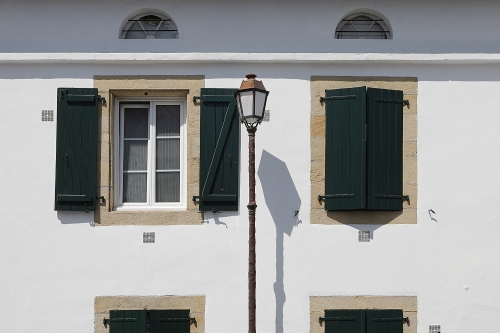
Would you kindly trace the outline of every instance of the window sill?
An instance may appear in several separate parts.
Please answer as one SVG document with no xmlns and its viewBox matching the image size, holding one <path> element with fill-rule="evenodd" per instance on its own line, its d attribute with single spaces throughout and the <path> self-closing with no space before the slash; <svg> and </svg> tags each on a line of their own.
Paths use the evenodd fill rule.
<svg viewBox="0 0 500 333">
<path fill-rule="evenodd" d="M 118 206 L 113 209 L 116 211 L 131 211 L 135 212 L 140 211 L 168 211 L 166 212 L 173 211 L 186 211 L 188 207 L 184 206 L 174 206 L 176 207 L 168 206 L 153 206 L 145 205 L 143 206 Z"/>
</svg>

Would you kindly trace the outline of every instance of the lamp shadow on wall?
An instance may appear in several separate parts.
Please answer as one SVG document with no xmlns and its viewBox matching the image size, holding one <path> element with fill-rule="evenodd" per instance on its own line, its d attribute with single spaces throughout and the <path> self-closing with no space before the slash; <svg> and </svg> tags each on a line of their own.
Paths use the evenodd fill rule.
<svg viewBox="0 0 500 333">
<path fill-rule="evenodd" d="M 284 238 L 285 234 L 291 236 L 294 227 L 301 223 L 298 212 L 301 206 L 301 201 L 297 190 L 287 167 L 285 163 L 271 154 L 264 150 L 262 154 L 257 174 L 260 180 L 264 195 L 265 202 L 270 212 L 276 228 L 276 281 L 274 285 L 276 304 L 275 333 L 283 333 L 283 313 L 286 296 L 284 288 Z"/>
</svg>

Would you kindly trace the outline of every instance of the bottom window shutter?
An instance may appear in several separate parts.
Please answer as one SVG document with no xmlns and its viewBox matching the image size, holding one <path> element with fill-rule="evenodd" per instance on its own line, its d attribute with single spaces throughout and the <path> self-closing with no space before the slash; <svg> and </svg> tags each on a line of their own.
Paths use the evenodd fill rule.
<svg viewBox="0 0 500 333">
<path fill-rule="evenodd" d="M 404 323 L 403 318 L 403 314 L 402 310 L 366 310 L 366 326 L 367 328 L 366 333 L 403 333 L 403 329 Z"/>
<path fill-rule="evenodd" d="M 190 318 L 189 314 L 190 310 L 150 310 L 150 328 L 149 333 L 190 333 Z"/>
<path fill-rule="evenodd" d="M 363 310 L 325 310 L 325 333 L 364 333 L 364 314 Z"/>
<path fill-rule="evenodd" d="M 200 134 L 200 197 L 200 211 L 238 211 L 238 196 L 239 186 L 238 182 L 239 170 L 239 146 L 240 124 L 234 95 L 237 90 L 231 89 L 201 88 Z"/>
<path fill-rule="evenodd" d="M 146 333 L 146 318 L 147 320 L 146 310 L 111 310 L 110 313 L 109 328 L 110 326 L 109 333 Z"/>
</svg>

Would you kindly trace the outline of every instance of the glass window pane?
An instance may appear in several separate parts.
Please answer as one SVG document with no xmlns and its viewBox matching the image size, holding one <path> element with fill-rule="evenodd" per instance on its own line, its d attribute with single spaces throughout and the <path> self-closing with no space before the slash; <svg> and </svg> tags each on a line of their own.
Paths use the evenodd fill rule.
<svg viewBox="0 0 500 333">
<path fill-rule="evenodd" d="M 126 32 L 125 39 L 146 39 L 147 35 L 142 28 L 138 22 L 134 22 L 130 27 L 128 31 Z"/>
<path fill-rule="evenodd" d="M 142 203 L 146 202 L 147 196 L 147 173 L 123 173 L 123 202 L 129 202 Z"/>
<path fill-rule="evenodd" d="M 180 105 L 156 105 L 156 130 L 157 136 L 180 136 Z"/>
<path fill-rule="evenodd" d="M 148 143 L 147 140 L 124 140 L 124 154 L 123 169 L 124 171 L 133 170 L 147 170 Z"/>
<path fill-rule="evenodd" d="M 180 139 L 157 139 L 156 165 L 156 170 L 163 170 L 180 169 Z"/>
<path fill-rule="evenodd" d="M 180 172 L 156 172 L 156 202 L 180 202 Z"/>
<path fill-rule="evenodd" d="M 124 138 L 148 138 L 148 108 L 124 108 Z"/>
</svg>

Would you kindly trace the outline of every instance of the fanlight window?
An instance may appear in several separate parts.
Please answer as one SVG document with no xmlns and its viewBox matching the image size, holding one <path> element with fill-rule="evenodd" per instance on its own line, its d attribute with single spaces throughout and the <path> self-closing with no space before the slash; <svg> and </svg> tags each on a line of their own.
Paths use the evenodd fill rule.
<svg viewBox="0 0 500 333">
<path fill-rule="evenodd" d="M 123 29 L 121 35 L 121 39 L 178 39 L 178 33 L 177 28 L 172 19 L 164 15 L 153 13 L 148 13 L 144 14 L 138 15 L 128 20 Z"/>
<path fill-rule="evenodd" d="M 335 34 L 335 39 L 391 39 L 391 33 L 383 19 L 371 14 L 366 13 L 358 14 L 349 15 L 342 20 L 337 27 Z"/>
</svg>

